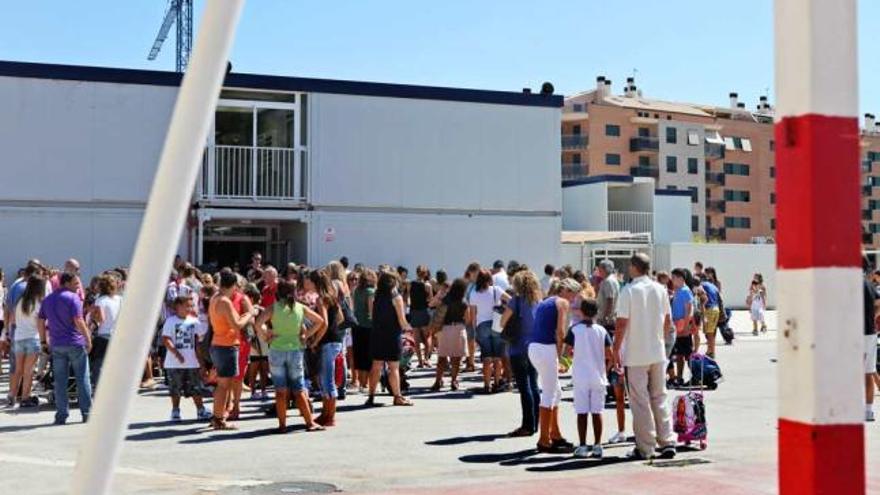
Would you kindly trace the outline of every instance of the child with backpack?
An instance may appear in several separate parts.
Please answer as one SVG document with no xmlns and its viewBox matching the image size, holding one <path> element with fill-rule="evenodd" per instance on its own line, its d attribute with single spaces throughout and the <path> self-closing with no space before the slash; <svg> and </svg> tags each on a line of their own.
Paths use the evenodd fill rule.
<svg viewBox="0 0 880 495">
<path fill-rule="evenodd" d="M 574 390 L 574 404 L 576 412 L 580 444 L 574 453 L 574 457 L 583 458 L 591 457 L 601 459 L 603 455 L 601 443 L 602 433 L 602 415 L 605 405 L 606 388 L 608 384 L 607 377 L 607 365 L 610 361 L 612 341 L 605 328 L 593 322 L 598 310 L 598 304 L 595 299 L 580 299 L 576 302 L 575 315 L 580 321 L 572 326 L 566 337 L 566 346 L 575 348 L 572 369 L 572 378 Z M 588 416 L 592 416 L 594 440 L 594 445 L 588 447 L 586 443 Z"/>
</svg>

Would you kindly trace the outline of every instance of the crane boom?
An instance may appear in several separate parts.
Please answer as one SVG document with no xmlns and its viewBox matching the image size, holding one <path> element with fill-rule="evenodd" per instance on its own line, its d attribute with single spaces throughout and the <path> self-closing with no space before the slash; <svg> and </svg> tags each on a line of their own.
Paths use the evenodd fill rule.
<svg viewBox="0 0 880 495">
<path fill-rule="evenodd" d="M 164 19 L 148 56 L 148 60 L 155 60 L 165 40 L 166 40 L 171 27 L 177 18 L 178 12 L 178 0 L 171 0 Z"/>
</svg>

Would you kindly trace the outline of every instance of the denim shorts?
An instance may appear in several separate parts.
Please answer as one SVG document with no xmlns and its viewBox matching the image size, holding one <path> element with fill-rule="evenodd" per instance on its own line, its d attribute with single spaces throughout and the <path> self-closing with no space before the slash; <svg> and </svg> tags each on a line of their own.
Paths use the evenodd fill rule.
<svg viewBox="0 0 880 495">
<path fill-rule="evenodd" d="M 504 356 L 505 352 L 505 343 L 501 336 L 501 334 L 492 330 L 492 321 L 487 321 L 479 324 L 476 329 L 476 336 L 477 342 L 480 346 L 481 358 L 500 358 Z"/>
<path fill-rule="evenodd" d="M 269 354 L 269 358 L 270 370 L 273 384 L 276 390 L 281 389 L 286 389 L 292 392 L 298 392 L 304 390 L 303 350 L 283 351 L 270 349 Z"/>
<path fill-rule="evenodd" d="M 210 351 L 211 359 L 217 371 L 218 378 L 235 378 L 239 373 L 239 368 L 238 364 L 239 360 L 239 348 L 236 346 L 211 346 Z"/>
<path fill-rule="evenodd" d="M 38 339 L 26 339 L 22 340 L 17 340 L 13 342 L 13 354 L 18 355 L 25 355 L 38 354 L 40 350 L 40 345 Z"/>
</svg>

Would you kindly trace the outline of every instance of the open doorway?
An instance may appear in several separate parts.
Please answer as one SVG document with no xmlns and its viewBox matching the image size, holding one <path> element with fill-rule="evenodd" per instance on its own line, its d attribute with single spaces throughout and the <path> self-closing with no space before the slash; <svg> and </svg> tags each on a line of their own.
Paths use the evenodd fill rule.
<svg viewBox="0 0 880 495">
<path fill-rule="evenodd" d="M 250 263 L 254 251 L 262 253 L 263 264 L 270 264 L 281 270 L 290 262 L 300 264 L 307 263 L 307 224 L 300 221 L 219 220 L 218 220 L 212 220 L 205 223 L 203 232 L 201 265 L 207 269 L 214 270 L 226 267 L 234 268 L 236 265 L 242 269 Z"/>
</svg>

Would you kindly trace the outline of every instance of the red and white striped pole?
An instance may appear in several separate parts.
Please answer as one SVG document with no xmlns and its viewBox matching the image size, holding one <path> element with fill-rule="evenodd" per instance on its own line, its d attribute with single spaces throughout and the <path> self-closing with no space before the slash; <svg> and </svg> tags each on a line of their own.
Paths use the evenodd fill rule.
<svg viewBox="0 0 880 495">
<path fill-rule="evenodd" d="M 775 0 L 775 45 L 776 93 L 778 100 L 776 125 L 777 253 L 777 278 L 780 332 L 779 349 L 779 485 L 781 494 L 861 494 L 865 492 L 862 296 L 856 6 L 856 0 Z"/>
</svg>

